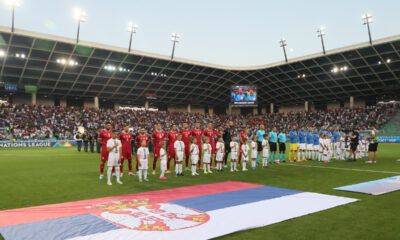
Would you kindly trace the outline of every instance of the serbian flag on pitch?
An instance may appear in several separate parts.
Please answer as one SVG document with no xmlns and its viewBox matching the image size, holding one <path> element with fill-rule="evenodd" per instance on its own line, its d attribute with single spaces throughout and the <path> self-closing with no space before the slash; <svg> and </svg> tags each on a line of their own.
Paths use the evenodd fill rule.
<svg viewBox="0 0 400 240">
<path fill-rule="evenodd" d="M 135 194 L 87 200 L 10 210 L 0 211 L 0 234 L 7 240 L 27 239 L 31 240 L 56 239 L 72 239 L 76 240 L 87 239 L 106 240 L 133 239 L 206 239 L 213 238 L 242 230 L 264 226 L 353 202 L 358 200 L 349 198 L 334 196 L 255 184 L 236 182 L 224 182 L 219 183 L 185 187 Z"/>
</svg>

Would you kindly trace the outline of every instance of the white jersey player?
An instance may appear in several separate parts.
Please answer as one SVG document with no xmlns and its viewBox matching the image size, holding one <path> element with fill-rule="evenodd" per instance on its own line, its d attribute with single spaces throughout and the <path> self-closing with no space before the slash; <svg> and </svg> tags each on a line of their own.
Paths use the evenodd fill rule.
<svg viewBox="0 0 400 240">
<path fill-rule="evenodd" d="M 264 134 L 264 138 L 262 142 L 262 166 L 263 168 L 268 167 L 268 158 L 269 154 L 268 143 L 268 135 Z"/>
<path fill-rule="evenodd" d="M 222 136 L 218 136 L 218 140 L 216 144 L 216 157 L 217 167 L 217 171 L 221 172 L 222 171 L 222 167 L 223 163 L 225 150 L 224 149 L 225 147 L 222 138 Z"/>
<path fill-rule="evenodd" d="M 230 143 L 230 152 L 231 172 L 235 171 L 239 171 L 237 169 L 237 163 L 239 151 L 239 145 L 236 141 L 236 137 L 234 136 L 232 136 L 232 141 Z"/>
<path fill-rule="evenodd" d="M 198 163 L 199 159 L 199 152 L 200 154 L 199 148 L 197 144 L 197 138 L 193 138 L 192 143 L 190 147 L 190 155 L 191 161 L 192 167 L 191 165 L 192 176 L 200 175 L 196 172 L 196 167 Z"/>
<path fill-rule="evenodd" d="M 148 147 L 146 145 L 146 140 L 142 140 L 141 142 L 141 146 L 137 151 L 139 170 L 139 175 L 138 173 L 139 181 L 142 182 L 142 176 L 145 181 L 148 181 L 147 174 L 148 170 L 149 158 L 150 156 Z"/>
<path fill-rule="evenodd" d="M 107 165 L 108 167 L 107 172 L 107 176 L 108 180 L 107 183 L 108 185 L 112 185 L 111 180 L 112 169 L 115 168 L 117 180 L 118 185 L 123 183 L 120 180 L 120 167 L 122 152 L 122 145 L 119 139 L 118 138 L 118 132 L 115 130 L 111 132 L 112 138 L 107 141 L 107 145 L 106 145 L 108 153 L 108 161 Z"/>
<path fill-rule="evenodd" d="M 182 168 L 182 164 L 183 160 L 185 157 L 185 145 L 183 141 L 181 140 L 182 138 L 182 134 L 179 133 L 177 136 L 177 139 L 174 144 L 175 158 L 175 164 L 176 162 L 175 171 L 177 176 L 183 176 Z"/>
<path fill-rule="evenodd" d="M 242 171 L 247 171 L 247 162 L 249 158 L 249 152 L 248 139 L 246 138 L 245 137 L 244 142 L 241 147 L 242 166 Z"/>
<path fill-rule="evenodd" d="M 205 143 L 203 145 L 203 164 L 204 174 L 212 173 L 211 169 L 210 168 L 211 159 L 212 151 L 212 147 L 210 143 L 209 145 L 209 138 L 205 138 Z"/>
<path fill-rule="evenodd" d="M 160 166 L 161 172 L 160 179 L 164 180 L 168 178 L 165 177 L 165 173 L 167 170 L 167 157 L 166 146 L 164 141 L 161 141 L 160 144 L 160 154 L 159 152 L 160 160 Z"/>
<path fill-rule="evenodd" d="M 257 149 L 257 137 L 255 136 L 253 136 L 251 144 L 251 166 L 254 171 L 256 168 L 256 159 L 258 154 Z"/>
</svg>

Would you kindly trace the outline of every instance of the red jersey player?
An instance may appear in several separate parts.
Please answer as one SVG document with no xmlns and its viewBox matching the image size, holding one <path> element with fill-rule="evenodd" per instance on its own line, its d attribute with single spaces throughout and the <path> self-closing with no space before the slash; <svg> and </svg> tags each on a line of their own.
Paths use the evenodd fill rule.
<svg viewBox="0 0 400 240">
<path fill-rule="evenodd" d="M 129 175 L 133 175 L 132 170 L 132 155 L 131 142 L 133 137 L 131 132 L 129 132 L 129 126 L 125 126 L 123 131 L 120 133 L 119 138 L 121 142 L 122 146 L 122 155 L 120 169 L 121 174 L 120 172 L 121 178 L 123 175 L 123 168 L 124 160 L 126 159 L 128 160 L 129 174 Z"/>
<path fill-rule="evenodd" d="M 241 149 L 242 144 L 246 143 L 245 142 L 244 140 L 248 138 L 248 134 L 245 126 L 242 126 L 242 131 L 239 133 L 239 137 L 240 145 L 239 149 Z M 243 154 L 240 154 L 239 156 L 239 160 L 238 162 L 240 167 L 241 161 L 241 155 Z"/>
<path fill-rule="evenodd" d="M 189 124 L 185 122 L 184 124 L 183 122 L 183 130 L 182 128 L 179 132 L 182 136 L 182 141 L 184 142 L 185 146 L 185 155 L 186 157 L 185 162 L 186 170 L 188 170 L 188 165 L 190 154 L 190 142 L 191 130 L 189 130 L 188 125 Z"/>
<path fill-rule="evenodd" d="M 105 127 L 105 129 L 104 129 L 99 133 L 97 141 L 102 143 L 101 155 L 100 174 L 100 179 L 103 179 L 103 175 L 105 163 L 108 159 L 107 142 L 111 137 L 111 126 L 110 122 L 106 122 Z"/>
<path fill-rule="evenodd" d="M 172 158 L 175 158 L 175 153 L 174 144 L 177 139 L 178 132 L 176 130 L 176 126 L 177 125 L 173 124 L 170 132 L 169 131 L 167 135 L 168 143 L 168 153 L 167 168 L 167 172 L 170 173 L 170 162 Z"/>
<path fill-rule="evenodd" d="M 148 144 L 150 140 L 150 137 L 146 134 L 146 130 L 143 128 L 142 127 L 139 131 L 139 133 L 136 137 L 135 139 L 136 149 L 139 149 L 141 146 L 141 141 L 144 140 L 146 141 L 146 143 L 145 147 L 148 147 Z M 139 168 L 138 161 L 138 155 L 136 155 L 136 171 L 137 173 L 139 171 L 138 166 Z"/>
<path fill-rule="evenodd" d="M 211 160 L 210 164 L 212 165 L 212 161 L 213 159 L 215 160 L 213 155 L 215 155 L 215 147 L 214 136 L 214 132 L 212 123 L 208 123 L 207 126 L 207 127 L 203 132 L 203 138 L 208 138 L 209 140 L 209 144 L 211 145 L 212 149 L 211 155 Z"/>
<path fill-rule="evenodd" d="M 160 143 L 164 141 L 166 136 L 166 134 L 163 130 L 162 132 L 161 124 L 157 124 L 156 127 L 156 131 L 153 132 L 151 141 L 153 146 L 154 146 L 153 161 L 153 174 L 155 174 L 157 160 L 160 158 L 160 150 L 161 148 Z"/>
<path fill-rule="evenodd" d="M 198 163 L 198 168 L 201 168 L 201 164 L 202 148 L 201 143 L 203 132 L 200 127 L 200 123 L 198 122 L 195 123 L 195 128 L 191 130 L 191 136 L 196 138 L 197 140 L 197 144 L 199 148 L 199 155 L 200 157 Z"/>
</svg>

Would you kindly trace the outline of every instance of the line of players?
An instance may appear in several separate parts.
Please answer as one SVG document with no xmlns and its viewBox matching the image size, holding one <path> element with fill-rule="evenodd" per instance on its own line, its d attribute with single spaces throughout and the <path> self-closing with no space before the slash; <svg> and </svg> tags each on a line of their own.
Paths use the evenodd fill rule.
<svg viewBox="0 0 400 240">
<path fill-rule="evenodd" d="M 238 135 L 240 143 L 237 143 L 237 137 L 232 135 L 230 144 L 222 142 L 222 126 L 215 130 L 210 122 L 203 132 L 199 123 L 195 123 L 195 128 L 190 130 L 185 122 L 182 129 L 178 131 L 176 125 L 171 125 L 171 131 L 165 133 L 159 123 L 151 138 L 147 135 L 145 130 L 141 129 L 136 137 L 137 152 L 136 157 L 136 170 L 140 180 L 147 180 L 147 174 L 149 159 L 148 145 L 150 140 L 154 147 L 153 170 L 154 176 L 158 158 L 161 162 L 161 172 L 160 179 L 166 179 L 165 174 L 170 172 L 171 159 L 175 159 L 175 171 L 177 176 L 183 176 L 183 161 L 187 170 L 190 162 L 192 175 L 198 175 L 195 169 L 202 168 L 201 161 L 203 159 L 203 169 L 205 174 L 212 173 L 211 169 L 213 161 L 217 171 L 222 171 L 222 166 L 227 164 L 227 153 L 230 153 L 231 171 L 237 171 L 237 163 L 242 166 L 242 171 L 247 171 L 247 162 L 251 151 L 251 167 L 255 169 L 261 155 L 262 158 L 262 166 L 267 167 L 269 163 L 276 163 L 285 162 L 286 134 L 285 128 L 277 135 L 275 126 L 269 134 L 254 135 L 249 148 L 248 135 L 245 126 Z M 290 144 L 289 161 L 304 161 L 308 160 L 331 161 L 333 155 L 338 161 L 351 157 L 354 152 L 354 158 L 361 154 L 364 158 L 367 151 L 367 143 L 364 136 L 358 145 L 359 135 L 357 131 L 347 135 L 338 128 L 332 133 L 331 129 L 326 130 L 324 126 L 319 130 L 310 128 L 306 131 L 303 126 L 298 132 L 295 125 L 289 133 Z M 102 142 L 100 173 L 100 179 L 103 179 L 105 163 L 108 159 L 108 179 L 112 174 L 117 176 L 117 182 L 121 183 L 119 177 L 123 175 L 124 160 L 128 160 L 129 175 L 135 175 L 132 171 L 132 152 L 131 143 L 133 136 L 129 130 L 129 126 L 125 126 L 123 131 L 118 136 L 118 132 L 111 132 L 111 123 L 106 123 L 105 129 L 100 132 L 98 141 Z M 278 157 L 276 157 L 277 145 L 279 146 Z M 109 160 L 109 155 L 113 155 L 113 161 Z M 168 148 L 166 148 L 165 138 L 168 142 Z M 357 142 L 356 149 L 354 150 L 354 142 Z"/>
</svg>

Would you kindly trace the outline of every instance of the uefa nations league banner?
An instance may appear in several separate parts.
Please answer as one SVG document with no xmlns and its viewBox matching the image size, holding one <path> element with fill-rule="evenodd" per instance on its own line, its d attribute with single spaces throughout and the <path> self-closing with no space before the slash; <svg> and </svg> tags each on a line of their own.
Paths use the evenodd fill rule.
<svg viewBox="0 0 400 240">
<path fill-rule="evenodd" d="M 379 143 L 400 143 L 400 136 L 379 136 Z"/>
<path fill-rule="evenodd" d="M 26 140 L 24 141 L 18 141 L 14 142 L 10 141 L 0 141 L 0 148 L 27 148 L 46 147 L 71 147 L 77 144 L 75 140 Z"/>
</svg>

